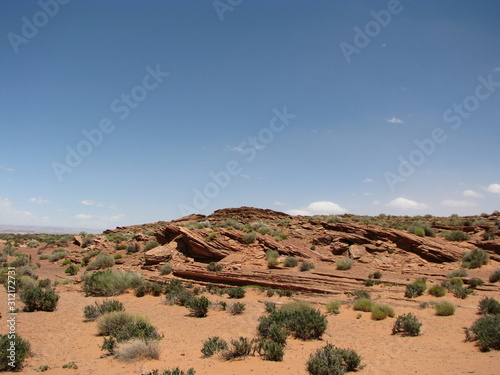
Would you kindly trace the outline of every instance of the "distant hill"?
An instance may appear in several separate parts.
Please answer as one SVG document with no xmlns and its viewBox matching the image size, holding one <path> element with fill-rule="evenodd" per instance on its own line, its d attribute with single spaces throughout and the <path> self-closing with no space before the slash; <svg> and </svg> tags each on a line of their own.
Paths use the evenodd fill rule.
<svg viewBox="0 0 500 375">
<path fill-rule="evenodd" d="M 45 226 L 35 226 L 13 225 L 0 225 L 0 233 L 25 234 L 34 234 L 38 233 L 51 234 L 77 234 L 81 232 L 92 233 L 97 234 L 103 232 L 97 229 L 81 228 L 53 227 Z"/>
</svg>

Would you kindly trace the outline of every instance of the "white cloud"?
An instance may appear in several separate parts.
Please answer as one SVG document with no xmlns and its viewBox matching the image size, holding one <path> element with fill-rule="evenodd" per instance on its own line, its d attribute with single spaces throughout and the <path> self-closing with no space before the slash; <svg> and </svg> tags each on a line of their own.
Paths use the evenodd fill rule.
<svg viewBox="0 0 500 375">
<path fill-rule="evenodd" d="M 394 124 L 402 124 L 403 122 L 404 121 L 400 119 L 393 116 L 392 118 L 388 119 L 385 120 L 388 122 Z"/>
<path fill-rule="evenodd" d="M 374 194 L 371 192 L 364 192 L 363 195 L 366 196 L 370 196 Z"/>
<path fill-rule="evenodd" d="M 103 221 L 117 221 L 121 219 L 126 216 L 123 214 L 119 214 L 110 216 L 106 215 L 104 216 L 102 218 Z"/>
<path fill-rule="evenodd" d="M 38 205 L 42 205 L 50 203 L 52 203 L 52 201 L 43 199 L 41 198 L 36 198 L 34 197 L 30 199 L 30 203 L 31 202 Z"/>
<path fill-rule="evenodd" d="M 443 200 L 441 203 L 442 205 L 452 207 L 472 207 L 476 206 L 476 204 L 472 202 L 466 201 L 456 201 L 458 200 L 446 199 L 448 200 Z"/>
<path fill-rule="evenodd" d="M 320 201 L 316 202 L 311 202 L 306 208 L 300 209 L 291 209 L 286 212 L 292 215 L 301 215 L 305 216 L 310 215 L 325 215 L 338 214 L 342 214 L 347 212 L 347 210 L 336 203 L 328 201 Z"/>
<path fill-rule="evenodd" d="M 495 184 L 490 184 L 486 189 L 487 191 L 491 193 L 495 193 L 500 194 L 500 184 L 493 183 Z"/>
<path fill-rule="evenodd" d="M 479 193 L 469 189 L 463 192 L 463 196 L 468 197 L 476 198 L 480 198 L 484 197 L 483 195 Z"/>
<path fill-rule="evenodd" d="M 379 200 L 375 200 L 371 202 L 373 203 L 371 204 L 376 205 L 380 205 L 382 202 Z"/>
<path fill-rule="evenodd" d="M 101 207 L 104 205 L 95 202 L 94 200 L 82 200 L 80 203 L 84 205 L 89 206 Z"/>
<path fill-rule="evenodd" d="M 91 218 L 92 217 L 91 215 L 83 214 L 77 214 L 76 216 L 75 214 L 75 218 L 81 220 L 87 220 Z"/>
<path fill-rule="evenodd" d="M 11 172 L 14 172 L 15 170 L 11 168 L 6 167 L 2 165 L 0 165 L 0 170 Z"/>
<path fill-rule="evenodd" d="M 366 183 L 370 183 L 374 182 L 374 180 L 370 178 L 367 178 L 362 182 Z"/>
<path fill-rule="evenodd" d="M 274 203 L 273 201 L 273 205 L 280 206 L 288 206 L 288 203 L 279 201 L 275 201 Z"/>
<path fill-rule="evenodd" d="M 402 197 L 399 197 L 388 203 L 389 208 L 390 207 L 406 210 L 420 210 L 428 208 L 428 206 L 427 205 L 423 203 L 419 203 Z"/>
<path fill-rule="evenodd" d="M 48 220 L 48 217 L 39 217 L 30 212 L 17 209 L 13 206 L 13 202 L 7 198 L 0 197 L 0 222 L 4 224 L 23 225 L 33 225 L 34 222 L 40 221 L 44 222 Z"/>
</svg>

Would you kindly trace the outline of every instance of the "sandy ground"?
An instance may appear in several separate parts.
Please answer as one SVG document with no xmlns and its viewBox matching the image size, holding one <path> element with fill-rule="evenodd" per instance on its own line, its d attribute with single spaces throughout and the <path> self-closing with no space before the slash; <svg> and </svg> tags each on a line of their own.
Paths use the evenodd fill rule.
<svg viewBox="0 0 500 375">
<path fill-rule="evenodd" d="M 389 303 L 396 309 L 396 315 L 413 312 L 423 324 L 421 337 L 404 337 L 390 335 L 395 318 L 378 321 L 372 320 L 370 313 L 361 313 L 361 319 L 350 305 L 342 305 L 340 315 L 328 315 L 328 328 L 322 340 L 305 342 L 289 338 L 283 362 L 265 361 L 258 357 L 248 357 L 242 360 L 226 361 L 216 358 L 202 358 L 201 349 L 205 340 L 212 336 L 218 336 L 228 341 L 242 336 L 250 339 L 255 337 L 259 317 L 264 314 L 264 301 L 274 301 L 280 304 L 299 299 L 306 299 L 313 302 L 322 312 L 326 313 L 324 304 L 333 298 L 352 301 L 351 297 L 342 295 L 338 297 L 320 296 L 269 297 L 251 288 L 241 302 L 246 303 L 246 311 L 241 316 L 232 316 L 226 311 L 210 310 L 206 318 L 189 317 L 186 307 L 164 305 L 164 296 L 159 297 L 147 296 L 139 298 L 130 293 L 114 297 L 124 304 L 126 311 L 149 317 L 151 321 L 163 334 L 160 359 L 125 363 L 111 357 L 102 358 L 103 353 L 99 347 L 104 339 L 97 336 L 96 322 L 85 322 L 83 316 L 84 307 L 104 298 L 85 297 L 81 290 L 81 284 L 58 285 L 57 289 L 61 297 L 56 312 L 18 313 L 17 318 L 17 332 L 32 344 L 32 355 L 25 363 L 22 374 L 38 374 L 37 369 L 42 365 L 49 365 L 48 374 L 139 374 L 156 369 L 171 369 L 177 366 L 184 370 L 193 367 L 198 375 L 231 375 L 254 374 L 279 375 L 307 375 L 305 364 L 311 353 L 328 343 L 344 348 L 353 348 L 362 356 L 364 368 L 356 373 L 361 375 L 458 374 L 497 375 L 500 368 L 500 351 L 481 353 L 474 343 L 465 343 L 463 327 L 469 326 L 478 318 L 477 311 L 478 302 L 485 295 L 500 299 L 500 292 L 480 292 L 463 300 L 456 299 L 449 292 L 445 298 L 455 303 L 457 307 L 455 315 L 448 317 L 436 316 L 432 308 L 418 309 L 419 302 L 436 300 L 427 294 L 411 301 L 400 298 L 394 298 L 393 293 L 372 292 L 372 299 Z M 37 271 L 41 278 L 57 275 L 64 276 L 62 267 L 42 261 L 42 268 Z M 6 333 L 8 328 L 6 322 L 7 298 L 5 290 L 0 288 L 1 320 L 0 333 Z M 235 302 L 224 297 L 205 294 L 212 302 L 220 301 Z M 78 370 L 62 369 L 63 365 L 72 361 L 78 365 Z M 479 271 L 484 280 L 491 271 L 487 269 Z"/>
</svg>

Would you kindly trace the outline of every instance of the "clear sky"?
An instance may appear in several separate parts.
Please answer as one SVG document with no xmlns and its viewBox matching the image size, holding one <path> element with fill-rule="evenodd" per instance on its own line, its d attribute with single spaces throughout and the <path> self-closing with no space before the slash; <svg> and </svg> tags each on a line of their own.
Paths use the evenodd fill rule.
<svg viewBox="0 0 500 375">
<path fill-rule="evenodd" d="M 331 214 L 347 212 L 357 214 L 438 215 L 491 213 L 500 206 L 500 2 L 470 0 L 418 1 L 192 0 L 164 1 L 22 0 L 0 2 L 0 224 L 67 226 L 100 229 L 174 219 L 193 211 L 208 214 L 217 209 L 247 205 L 298 214 Z"/>
</svg>

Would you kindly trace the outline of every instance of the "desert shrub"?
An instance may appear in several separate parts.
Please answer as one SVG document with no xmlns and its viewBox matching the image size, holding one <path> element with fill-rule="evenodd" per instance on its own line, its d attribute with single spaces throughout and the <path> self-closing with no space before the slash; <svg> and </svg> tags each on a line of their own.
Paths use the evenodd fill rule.
<svg viewBox="0 0 500 375">
<path fill-rule="evenodd" d="M 28 265 L 30 264 L 30 260 L 28 256 L 24 254 L 23 254 L 19 256 L 18 256 L 12 261 L 9 264 L 10 267 L 14 267 L 16 268 Z"/>
<path fill-rule="evenodd" d="M 486 232 L 482 234 L 482 236 L 483 240 L 487 241 L 491 240 L 495 240 L 496 236 L 495 233 L 491 232 Z"/>
<path fill-rule="evenodd" d="M 276 292 L 280 297 L 291 297 L 293 295 L 293 291 L 292 290 L 284 289 L 277 289 Z"/>
<path fill-rule="evenodd" d="M 474 290 L 465 288 L 462 286 L 456 286 L 458 287 L 454 287 L 452 290 L 453 293 L 456 298 L 464 299 L 468 297 L 468 295 L 472 294 Z"/>
<path fill-rule="evenodd" d="M 265 311 L 268 313 L 272 313 L 272 312 L 276 311 L 276 303 L 267 301 L 264 302 L 265 306 Z"/>
<path fill-rule="evenodd" d="M 247 338 L 241 337 L 237 340 L 231 340 L 231 347 L 230 347 L 222 353 L 222 357 L 227 360 L 248 356 L 251 352 L 252 348 L 252 344 Z"/>
<path fill-rule="evenodd" d="M 380 280 L 382 277 L 383 276 L 381 272 L 379 271 L 377 271 L 373 273 L 368 275 L 368 278 L 371 279 Z"/>
<path fill-rule="evenodd" d="M 69 259 L 64 259 L 61 263 L 61 265 L 68 265 L 72 263 Z"/>
<path fill-rule="evenodd" d="M 353 260 L 347 257 L 342 257 L 344 258 L 341 258 L 336 261 L 336 265 L 338 270 L 347 270 L 351 269 L 353 264 Z"/>
<path fill-rule="evenodd" d="M 263 358 L 266 360 L 279 362 L 283 360 L 285 346 L 283 344 L 272 341 L 264 341 L 262 344 Z"/>
<path fill-rule="evenodd" d="M 249 244 L 254 243 L 256 239 L 256 235 L 253 231 L 252 233 L 248 233 L 244 235 L 243 235 L 242 239 L 244 243 Z"/>
<path fill-rule="evenodd" d="M 143 251 L 145 252 L 150 250 L 159 246 L 159 244 L 157 240 L 151 240 L 153 241 L 148 241 L 144 246 Z"/>
<path fill-rule="evenodd" d="M 446 277 L 448 278 L 459 277 L 467 277 L 468 275 L 468 273 L 466 269 L 465 268 L 461 268 L 452 271 L 448 273 Z"/>
<path fill-rule="evenodd" d="M 171 273 L 172 273 L 173 268 L 171 264 L 172 263 L 167 263 L 163 265 L 162 265 L 160 269 L 160 275 L 167 275 Z"/>
<path fill-rule="evenodd" d="M 115 263 L 115 261 L 109 254 L 105 252 L 100 252 L 96 257 L 87 267 L 87 271 L 94 270 L 98 270 L 112 267 Z"/>
<path fill-rule="evenodd" d="M 216 231 L 212 231 L 205 239 L 205 241 L 210 242 L 216 238 L 218 234 L 218 232 Z"/>
<path fill-rule="evenodd" d="M 39 260 L 46 260 L 50 258 L 50 255 L 48 254 L 40 254 L 39 256 Z"/>
<path fill-rule="evenodd" d="M 333 314 L 339 314 L 340 310 L 339 312 L 340 307 L 343 303 L 344 302 L 337 300 L 333 300 L 335 301 L 331 301 L 326 304 L 326 309 L 328 313 Z"/>
<path fill-rule="evenodd" d="M 319 339 L 326 329 L 327 323 L 326 317 L 309 305 L 304 303 L 292 303 L 283 306 L 270 314 L 271 315 L 261 317 L 259 321 L 258 330 L 260 337 L 266 339 L 270 339 L 279 343 L 289 333 L 298 339 L 305 340 Z"/>
<path fill-rule="evenodd" d="M 161 374 L 157 371 L 159 370 L 154 370 L 146 374 L 147 375 L 195 375 L 196 373 L 193 368 L 190 368 L 190 369 L 186 371 L 181 370 L 179 369 L 181 368 L 177 367 L 171 370 L 164 370 Z"/>
<path fill-rule="evenodd" d="M 79 269 L 79 267 L 74 264 L 70 264 L 65 270 L 65 273 L 67 273 L 71 275 L 76 275 L 78 273 Z"/>
<path fill-rule="evenodd" d="M 116 260 L 121 259 L 123 258 L 122 254 L 116 254 L 112 257 Z"/>
<path fill-rule="evenodd" d="M 357 299 L 360 298 L 371 299 L 371 293 L 367 291 L 363 290 L 356 290 L 352 292 L 353 296 Z"/>
<path fill-rule="evenodd" d="M 268 250 L 266 253 L 266 258 L 268 265 L 269 268 L 274 268 L 279 264 L 278 260 L 279 254 L 277 251 L 273 250 Z"/>
<path fill-rule="evenodd" d="M 235 288 L 228 288 L 227 291 L 226 291 L 229 297 L 229 298 L 238 299 L 244 298 L 245 294 L 245 290 L 241 287 L 237 287 Z"/>
<path fill-rule="evenodd" d="M 483 250 L 478 248 L 474 248 L 469 252 L 464 253 L 462 257 L 462 266 L 470 269 L 479 268 L 483 265 L 488 264 L 489 260 L 489 254 Z"/>
<path fill-rule="evenodd" d="M 353 371 L 357 370 L 361 362 L 361 357 L 353 350 L 347 350 L 336 348 L 332 344 L 328 344 L 324 347 L 319 349 L 311 355 L 306 365 L 308 373 L 311 375 L 342 375 L 349 371 Z"/>
<path fill-rule="evenodd" d="M 417 317 L 411 313 L 407 313 L 409 314 L 404 314 L 397 317 L 396 321 L 392 329 L 392 335 L 400 333 L 404 336 L 418 336 L 420 333 L 420 329 L 422 324 L 418 321 Z"/>
<path fill-rule="evenodd" d="M 100 271 L 93 273 L 87 273 L 83 275 L 84 287 L 84 291 L 86 295 L 101 296 L 115 296 L 123 293 L 128 289 L 134 288 L 144 283 L 144 277 L 138 273 L 121 271 L 120 272 L 108 269 L 110 270 Z"/>
<path fill-rule="evenodd" d="M 271 288 L 270 288 L 266 290 L 266 293 L 267 297 L 271 297 L 274 296 L 275 292 L 275 290 Z"/>
<path fill-rule="evenodd" d="M 371 312 L 373 307 L 373 303 L 370 299 L 364 298 L 359 298 L 355 300 L 353 307 L 354 310 L 357 311 Z"/>
<path fill-rule="evenodd" d="M 301 262 L 301 263 L 299 267 L 299 271 L 304 272 L 308 271 L 315 268 L 314 264 L 311 263 L 306 261 Z"/>
<path fill-rule="evenodd" d="M 299 261 L 298 260 L 296 257 L 292 256 L 287 256 L 284 261 L 283 264 L 285 267 L 295 267 L 297 266 Z"/>
<path fill-rule="evenodd" d="M 27 242 L 27 247 L 31 248 L 35 248 L 40 246 L 40 242 L 39 242 L 36 240 L 32 240 Z"/>
<path fill-rule="evenodd" d="M 467 341 L 477 341 L 478 346 L 480 347 L 482 351 L 488 351 L 492 349 L 500 350 L 500 313 L 495 315 L 485 315 L 474 322 L 470 329 L 468 327 L 465 331 Z"/>
<path fill-rule="evenodd" d="M 140 245 L 138 243 L 134 243 L 134 244 L 127 246 L 126 251 L 127 249 L 127 254 L 132 254 L 136 253 L 140 251 Z"/>
<path fill-rule="evenodd" d="M 449 231 L 444 231 L 441 233 L 445 239 L 449 240 L 450 241 L 465 241 L 470 239 L 470 236 L 466 233 L 462 231 L 458 230 L 453 230 Z"/>
<path fill-rule="evenodd" d="M 456 309 L 455 305 L 452 302 L 444 300 L 435 303 L 434 306 L 437 315 L 442 316 L 449 316 L 454 314 Z"/>
<path fill-rule="evenodd" d="M 243 226 L 241 223 L 236 220 L 232 218 L 231 218 L 223 221 L 221 224 L 222 227 L 225 227 L 229 229 L 232 228 L 239 230 L 241 230 Z"/>
<path fill-rule="evenodd" d="M 43 288 L 47 288 L 51 286 L 51 282 L 50 279 L 43 279 L 38 282 L 38 285 Z"/>
<path fill-rule="evenodd" d="M 114 355 L 115 351 L 117 347 L 117 343 L 115 338 L 113 337 L 104 337 L 103 344 L 100 346 L 101 350 L 108 352 L 110 355 Z"/>
<path fill-rule="evenodd" d="M 38 311 L 46 311 L 50 312 L 55 310 L 59 299 L 59 295 L 53 289 L 49 288 L 42 288 L 37 285 L 31 285 L 27 286 L 24 286 L 22 291 L 20 295 L 21 300 L 25 305 L 23 310 L 29 312 Z"/>
<path fill-rule="evenodd" d="M 203 345 L 203 347 L 201 350 L 202 354 L 203 352 L 204 357 L 208 357 L 212 356 L 218 352 L 221 351 L 226 350 L 228 346 L 226 341 L 219 338 L 220 337 L 214 336 L 216 337 L 211 337 L 206 340 Z"/>
<path fill-rule="evenodd" d="M 429 288 L 428 293 L 436 297 L 443 297 L 446 293 L 446 288 L 440 285 L 434 285 Z"/>
<path fill-rule="evenodd" d="M 133 315 L 123 311 L 115 311 L 102 315 L 99 319 L 97 323 L 98 334 L 102 336 L 113 336 L 119 342 L 127 341 L 134 338 L 151 339 L 159 339 L 160 336 L 155 327 L 151 325 L 151 324 L 148 318 L 137 315 Z"/>
<path fill-rule="evenodd" d="M 496 269 L 489 277 L 489 282 L 491 283 L 495 283 L 499 281 L 500 281 L 500 269 Z"/>
<path fill-rule="evenodd" d="M 209 271 L 214 272 L 218 272 L 222 270 L 223 269 L 223 265 L 215 262 L 211 262 L 207 265 L 206 269 Z"/>
<path fill-rule="evenodd" d="M 26 358 L 30 353 L 31 346 L 29 342 L 23 339 L 17 334 L 6 334 L 0 336 L 0 371 L 18 371 L 21 369 Z M 13 341 L 15 349 L 15 357 L 14 361 L 12 361 L 10 349 Z"/>
<path fill-rule="evenodd" d="M 485 315 L 487 315 L 492 314 L 490 315 L 500 314 L 500 302 L 499 302 L 493 298 L 484 297 L 480 302 L 479 305 L 479 313 Z"/>
<path fill-rule="evenodd" d="M 414 298 L 420 296 L 425 292 L 426 288 L 426 282 L 423 280 L 418 280 L 406 286 L 405 294 L 405 297 L 410 298 Z"/>
<path fill-rule="evenodd" d="M 484 285 L 484 281 L 482 279 L 478 278 L 471 278 L 466 282 L 469 286 L 469 287 L 474 289 L 478 287 L 478 286 L 482 286 Z"/>
<path fill-rule="evenodd" d="M 67 250 L 65 248 L 59 247 L 60 248 L 56 248 L 48 258 L 49 262 L 55 262 L 66 257 L 68 254 Z"/>
<path fill-rule="evenodd" d="M 191 312 L 192 316 L 200 318 L 202 317 L 206 317 L 207 316 L 208 308 L 210 304 L 209 300 L 205 297 L 193 297 L 186 303 L 186 307 L 188 307 Z"/>
<path fill-rule="evenodd" d="M 183 288 L 183 289 L 176 291 L 171 291 L 167 293 L 166 298 L 166 303 L 170 305 L 174 305 L 187 306 L 187 305 L 193 297 L 194 299 L 194 293 Z"/>
<path fill-rule="evenodd" d="M 133 339 L 118 346 L 114 352 L 115 357 L 121 360 L 129 362 L 135 360 L 139 358 L 144 359 L 159 359 L 160 351 L 160 347 L 158 341 L 154 340 L 137 339 Z"/>
<path fill-rule="evenodd" d="M 372 319 L 377 320 L 382 320 L 386 318 L 387 316 L 392 317 L 396 316 L 395 315 L 394 309 L 390 306 L 386 304 L 374 304 L 371 311 L 372 313 Z"/>
<path fill-rule="evenodd" d="M 242 314 L 245 310 L 246 308 L 245 304 L 238 302 L 229 305 L 228 309 L 231 315 L 238 315 Z"/>
<path fill-rule="evenodd" d="M 78 367 L 76 363 L 72 361 L 71 361 L 66 364 L 62 365 L 62 368 L 65 369 L 78 369 Z"/>
<path fill-rule="evenodd" d="M 122 303 L 116 300 L 105 300 L 101 303 L 97 302 L 93 305 L 89 305 L 85 306 L 84 311 L 84 316 L 88 321 L 92 321 L 96 320 L 100 316 L 110 312 L 119 311 L 123 311 L 124 307 Z"/>
</svg>

